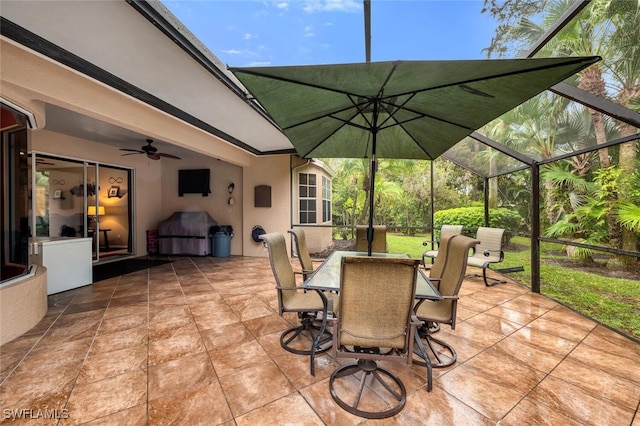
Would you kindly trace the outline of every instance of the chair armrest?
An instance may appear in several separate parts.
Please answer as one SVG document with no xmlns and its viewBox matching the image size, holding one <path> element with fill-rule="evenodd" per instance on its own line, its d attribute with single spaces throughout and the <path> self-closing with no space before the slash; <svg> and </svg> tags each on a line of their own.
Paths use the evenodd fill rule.
<svg viewBox="0 0 640 426">
<path fill-rule="evenodd" d="M 424 322 L 420 320 L 417 316 L 418 315 L 412 314 L 411 319 L 411 324 L 414 325 L 419 326 L 423 325 Z"/>
<path fill-rule="evenodd" d="M 441 296 L 442 298 L 442 300 L 458 300 L 459 298 L 459 296 L 457 295 L 454 295 L 450 296 Z"/>
<path fill-rule="evenodd" d="M 303 290 L 307 291 L 310 290 L 310 289 L 303 286 L 289 287 L 282 287 L 278 285 L 277 284 L 276 289 L 285 291 L 292 290 Z"/>
<path fill-rule="evenodd" d="M 431 246 L 431 250 L 436 250 L 439 246 L 439 242 L 437 241 L 424 240 L 422 244 L 424 246 L 432 245 Z"/>
<path fill-rule="evenodd" d="M 489 257 L 492 253 L 499 253 L 499 259 L 500 263 L 504 258 L 504 254 L 503 250 L 484 250 L 483 254 L 484 254 L 485 257 Z"/>
</svg>

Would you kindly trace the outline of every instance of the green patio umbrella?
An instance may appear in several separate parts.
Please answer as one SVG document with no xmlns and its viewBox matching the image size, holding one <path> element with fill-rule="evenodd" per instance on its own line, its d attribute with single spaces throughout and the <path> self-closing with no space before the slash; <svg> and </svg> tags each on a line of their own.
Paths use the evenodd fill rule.
<svg viewBox="0 0 640 426">
<path fill-rule="evenodd" d="M 599 60 L 595 57 L 509 59 L 501 60 L 405 61 L 300 66 L 229 68 L 280 127 L 301 158 L 369 158 L 371 162 L 371 194 L 367 237 L 370 255 L 373 236 L 373 199 L 376 158 L 411 159 L 435 159 L 472 132 L 527 100 Z"/>
</svg>

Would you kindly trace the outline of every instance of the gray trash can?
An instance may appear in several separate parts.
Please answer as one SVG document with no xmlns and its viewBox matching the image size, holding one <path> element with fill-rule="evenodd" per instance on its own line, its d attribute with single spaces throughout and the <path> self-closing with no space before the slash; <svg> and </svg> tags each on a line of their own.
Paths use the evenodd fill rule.
<svg viewBox="0 0 640 426">
<path fill-rule="evenodd" d="M 233 231 L 231 225 L 223 225 L 219 226 L 214 226 L 210 228 L 210 236 L 212 239 L 212 255 L 215 257 L 226 257 L 230 256 L 230 252 L 231 240 L 233 236 Z"/>
</svg>

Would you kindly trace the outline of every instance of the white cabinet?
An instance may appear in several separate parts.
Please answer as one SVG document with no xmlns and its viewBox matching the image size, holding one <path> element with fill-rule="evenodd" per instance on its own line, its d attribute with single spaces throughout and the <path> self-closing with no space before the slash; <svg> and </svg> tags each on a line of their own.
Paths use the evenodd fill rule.
<svg viewBox="0 0 640 426">
<path fill-rule="evenodd" d="M 47 267 L 47 294 L 49 295 L 87 285 L 92 283 L 92 238 L 52 237 L 32 238 L 30 242 L 31 256 L 31 263 Z"/>
</svg>

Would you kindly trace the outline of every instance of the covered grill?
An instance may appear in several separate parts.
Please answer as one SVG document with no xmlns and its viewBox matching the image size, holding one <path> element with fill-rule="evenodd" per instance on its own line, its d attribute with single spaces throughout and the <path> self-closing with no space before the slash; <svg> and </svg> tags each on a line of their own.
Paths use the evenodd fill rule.
<svg viewBox="0 0 640 426">
<path fill-rule="evenodd" d="M 166 254 L 204 255 L 210 255 L 211 246 L 209 240 L 209 229 L 218 224 L 206 211 L 190 211 L 188 212 L 174 212 L 171 216 L 159 223 L 158 228 L 158 236 L 159 254 Z"/>
</svg>

